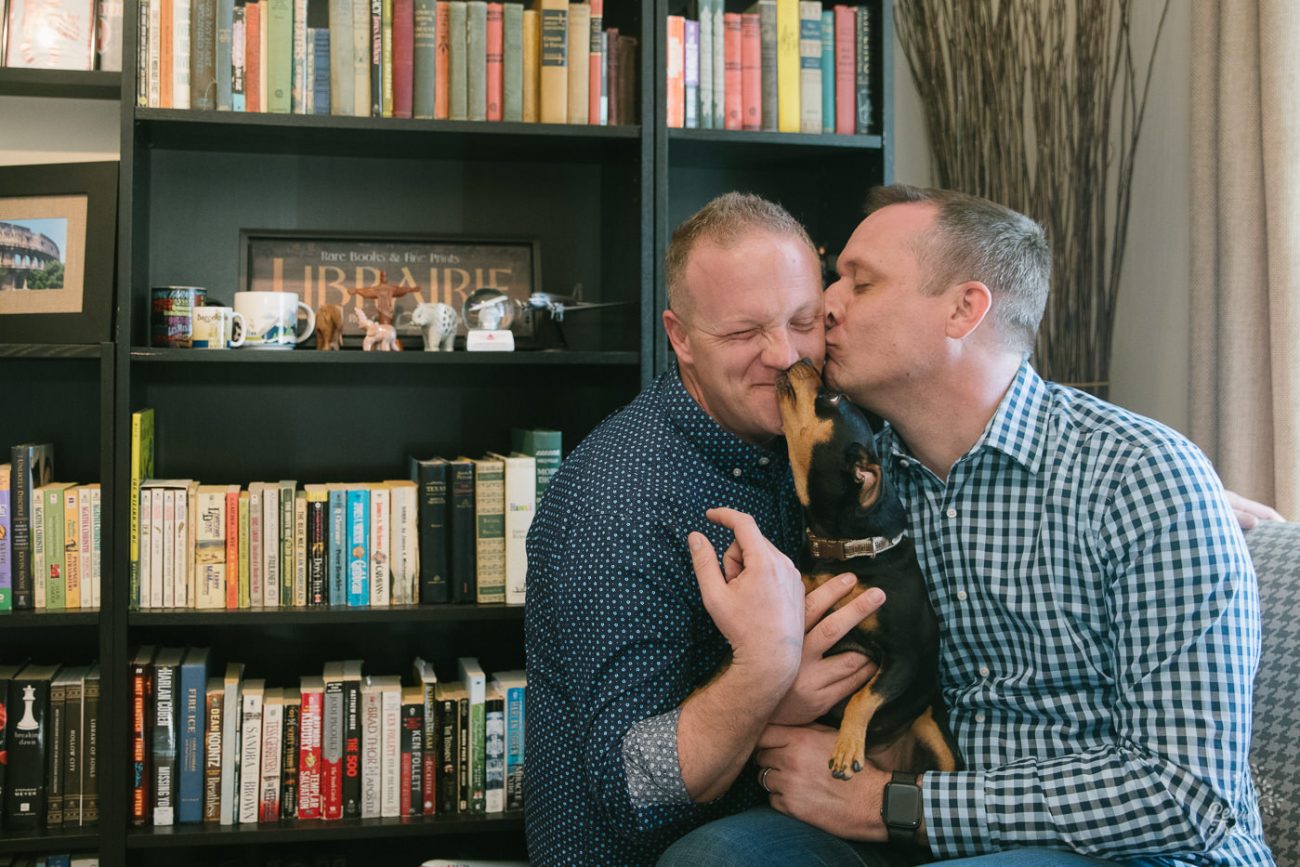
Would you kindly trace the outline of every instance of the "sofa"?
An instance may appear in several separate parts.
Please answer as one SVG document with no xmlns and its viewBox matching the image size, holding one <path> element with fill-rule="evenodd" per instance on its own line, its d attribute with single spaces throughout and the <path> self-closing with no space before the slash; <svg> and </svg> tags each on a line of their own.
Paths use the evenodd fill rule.
<svg viewBox="0 0 1300 867">
<path fill-rule="evenodd" d="M 1262 626 L 1262 653 L 1255 684 L 1251 767 L 1259 793 L 1265 836 L 1279 867 L 1300 867 L 1300 717 L 1295 703 L 1300 696 L 1300 598 L 1292 591 L 1300 588 L 1300 523 L 1264 522 L 1245 536 L 1258 577 Z"/>
</svg>

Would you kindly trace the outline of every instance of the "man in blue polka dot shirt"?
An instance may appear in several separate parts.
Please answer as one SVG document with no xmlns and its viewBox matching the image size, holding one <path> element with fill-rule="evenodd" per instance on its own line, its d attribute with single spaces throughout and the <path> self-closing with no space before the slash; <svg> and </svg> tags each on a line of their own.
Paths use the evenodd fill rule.
<svg viewBox="0 0 1300 867">
<path fill-rule="evenodd" d="M 763 802 L 749 761 L 767 722 L 807 723 L 864 683 L 871 671 L 860 655 L 821 658 L 825 650 L 879 604 L 865 595 L 806 633 L 852 584 L 831 582 L 806 601 L 791 559 L 801 545 L 801 519 L 782 439 L 774 388 L 775 375 L 802 357 L 823 360 L 823 287 L 818 256 L 803 227 L 780 207 L 755 196 L 730 194 L 712 202 L 676 230 L 667 254 L 669 309 L 663 318 L 678 364 L 584 439 L 555 476 L 530 530 L 526 634 L 529 693 L 525 795 L 530 858 L 535 865 L 653 864 L 667 845 L 695 826 Z M 702 569 L 698 581 L 692 563 L 692 547 Z M 725 581 L 715 551 L 724 551 Z M 730 651 L 732 663 L 714 679 Z"/>
<path fill-rule="evenodd" d="M 1249 767 L 1252 682 L 1261 649 L 1256 579 L 1228 498 L 1204 455 L 1175 431 L 1074 390 L 1041 380 L 1028 363 L 1050 283 L 1050 257 L 1041 228 L 1023 215 L 967 195 L 899 186 L 874 190 L 867 214 L 837 261 L 838 278 L 825 295 L 828 382 L 889 422 L 877 443 L 910 514 L 910 527 L 941 628 L 941 683 L 966 769 L 923 774 L 891 808 L 888 828 L 881 814 L 891 770 L 869 767 L 848 781 L 834 780 L 825 767 L 836 733 L 823 727 L 774 724 L 764 731 L 756 758 L 771 805 L 715 822 L 684 837 L 664 857 L 663 865 L 906 864 L 932 858 L 970 865 L 1271 864 Z"/>
</svg>

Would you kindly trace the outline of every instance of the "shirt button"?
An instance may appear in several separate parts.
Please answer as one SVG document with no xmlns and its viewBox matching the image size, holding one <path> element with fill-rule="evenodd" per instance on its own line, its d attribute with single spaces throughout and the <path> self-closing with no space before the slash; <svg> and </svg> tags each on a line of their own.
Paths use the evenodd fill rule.
<svg viewBox="0 0 1300 867">
<path fill-rule="evenodd" d="M 987 678 L 990 673 L 990 669 L 986 666 L 981 666 L 979 670 L 980 676 Z"/>
<path fill-rule="evenodd" d="M 982 723 L 985 721 L 986 717 L 985 713 L 981 712 L 977 712 L 975 715 L 975 720 L 980 723 Z"/>
<path fill-rule="evenodd" d="M 964 590 L 960 591 L 956 594 L 958 600 L 963 601 L 967 600 L 967 594 Z"/>
<path fill-rule="evenodd" d="M 946 513 L 948 518 L 956 518 L 958 514 L 956 508 L 949 508 Z"/>
<path fill-rule="evenodd" d="M 733 477 L 740 478 L 743 474 L 743 469 L 737 467 L 732 470 Z"/>
<path fill-rule="evenodd" d="M 765 456 L 758 459 L 758 464 L 763 467 L 768 466 L 770 462 L 770 458 Z"/>
</svg>

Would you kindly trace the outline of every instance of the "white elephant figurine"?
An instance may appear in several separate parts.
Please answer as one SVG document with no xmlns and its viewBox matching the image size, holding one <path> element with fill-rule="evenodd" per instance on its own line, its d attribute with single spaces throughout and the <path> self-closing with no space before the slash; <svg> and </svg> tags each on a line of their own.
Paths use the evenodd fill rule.
<svg viewBox="0 0 1300 867">
<path fill-rule="evenodd" d="M 421 303 L 414 309 L 411 321 L 423 331 L 424 351 L 452 351 L 455 336 L 461 318 L 452 307 L 444 303 Z"/>
</svg>

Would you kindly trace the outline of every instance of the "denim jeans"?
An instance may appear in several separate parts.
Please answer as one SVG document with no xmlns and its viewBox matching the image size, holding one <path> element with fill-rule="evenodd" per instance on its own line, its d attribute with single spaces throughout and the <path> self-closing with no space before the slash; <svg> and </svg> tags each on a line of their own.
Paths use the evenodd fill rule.
<svg viewBox="0 0 1300 867">
<path fill-rule="evenodd" d="M 766 807 L 756 807 L 740 814 L 706 824 L 687 834 L 671 846 L 658 861 L 658 867 L 791 867 L 911 867 L 931 861 L 918 850 L 884 844 L 846 841 Z M 942 862 L 947 865 L 967 865 L 975 867 L 1087 867 L 1112 863 L 1065 851 L 1048 849 L 1019 849 Z"/>
</svg>

